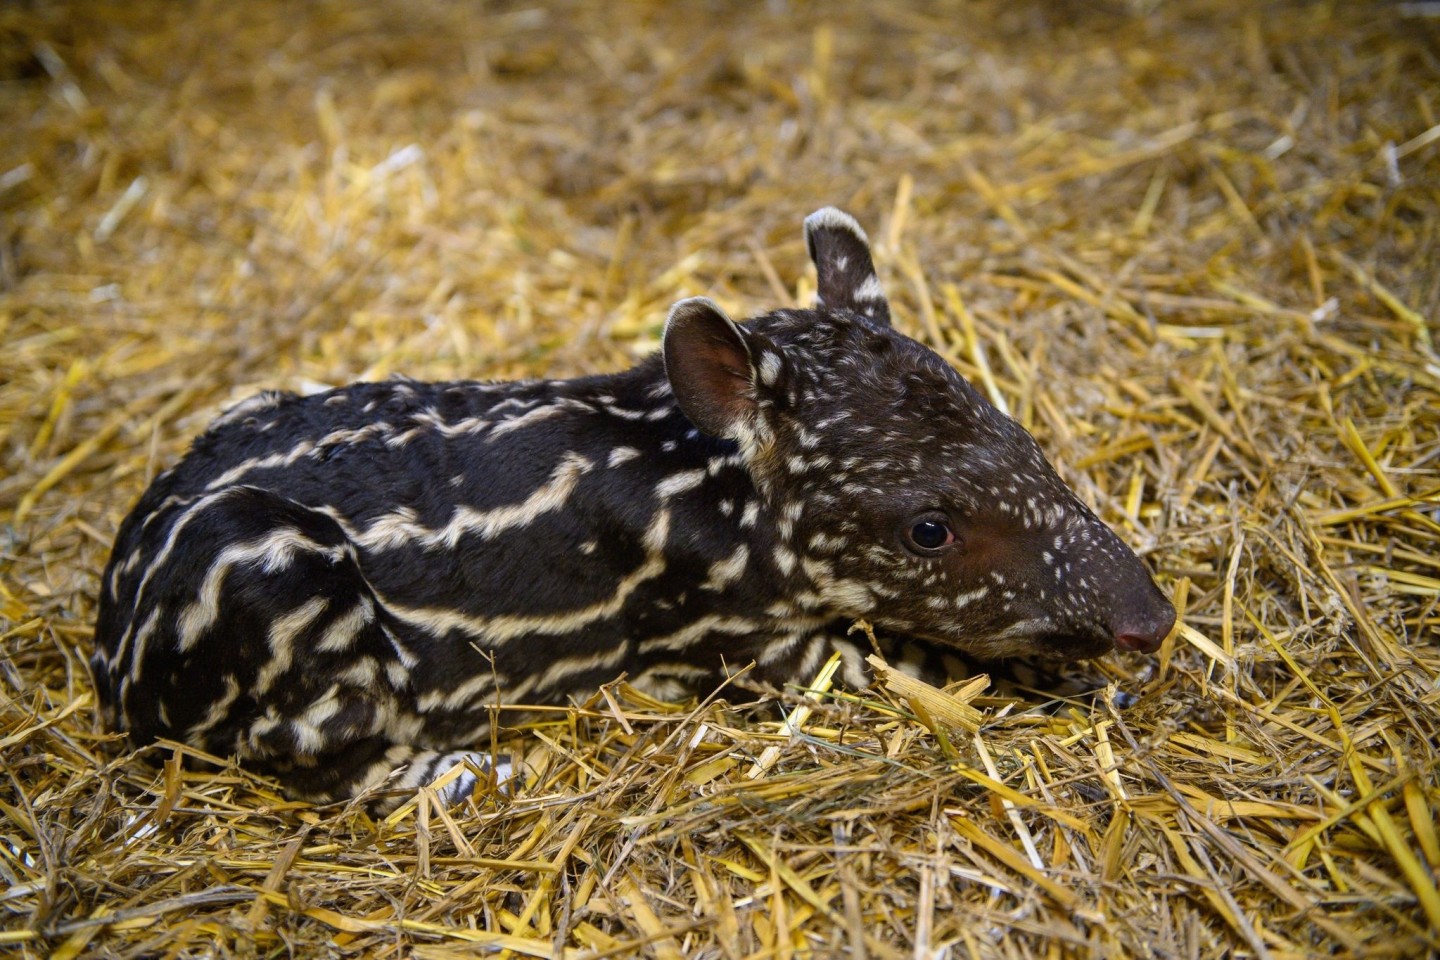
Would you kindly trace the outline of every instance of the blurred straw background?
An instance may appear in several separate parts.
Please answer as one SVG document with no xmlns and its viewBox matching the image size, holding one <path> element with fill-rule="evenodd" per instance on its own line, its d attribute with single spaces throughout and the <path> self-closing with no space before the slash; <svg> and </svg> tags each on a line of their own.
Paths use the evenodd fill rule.
<svg viewBox="0 0 1440 960">
<path fill-rule="evenodd" d="M 1439 951 L 1440 442 L 1440 4 L 1190 0 L 708 4 L 16 2 L 0 6 L 0 856 L 0 952 L 23 956 L 1065 957 L 1414 957 Z M 166 747 L 137 760 L 100 730 L 86 665 L 97 584 L 116 525 L 144 486 L 221 407 L 266 386 L 294 389 L 388 376 L 505 378 L 618 370 L 652 349 L 669 303 L 704 292 L 738 315 L 810 300 L 800 218 L 833 202 L 869 227 L 899 327 L 933 346 L 1037 434 L 1067 479 L 1148 558 L 1185 618 L 1157 658 L 1112 658 L 1067 669 L 1108 693 L 1064 703 L 883 683 L 870 692 L 791 693 L 788 726 L 763 709 L 651 702 L 622 687 L 506 736 L 537 774 L 521 791 L 444 810 L 426 793 L 381 823 L 355 808 L 295 804 L 240 769 L 194 770 Z"/>
</svg>

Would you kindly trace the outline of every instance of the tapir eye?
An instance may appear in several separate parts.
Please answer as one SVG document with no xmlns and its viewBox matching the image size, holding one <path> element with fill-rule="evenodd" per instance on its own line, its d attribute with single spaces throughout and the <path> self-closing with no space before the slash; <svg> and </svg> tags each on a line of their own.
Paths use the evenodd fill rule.
<svg viewBox="0 0 1440 960">
<path fill-rule="evenodd" d="M 935 553 L 957 542 L 957 538 L 947 517 L 942 514 L 932 513 L 923 515 L 912 520 L 905 533 L 906 544 L 916 552 L 927 555 Z"/>
</svg>

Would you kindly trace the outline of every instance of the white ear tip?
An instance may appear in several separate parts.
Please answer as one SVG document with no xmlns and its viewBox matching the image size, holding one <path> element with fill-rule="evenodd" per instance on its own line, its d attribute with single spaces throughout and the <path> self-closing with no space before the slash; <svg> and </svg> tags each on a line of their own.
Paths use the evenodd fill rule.
<svg viewBox="0 0 1440 960">
<path fill-rule="evenodd" d="M 868 245 L 868 236 L 860 225 L 852 216 L 833 206 L 827 206 L 816 211 L 805 218 L 804 225 L 806 236 L 811 236 L 819 229 L 829 229 L 845 231 L 853 234 Z"/>
<path fill-rule="evenodd" d="M 673 304 L 668 313 L 665 328 L 667 333 L 679 323 L 689 318 L 708 313 L 715 314 L 728 320 L 728 315 L 713 301 L 706 297 L 697 296 L 680 300 Z"/>
<path fill-rule="evenodd" d="M 696 296 L 677 301 L 670 309 L 667 319 L 673 319 L 677 316 L 688 314 L 701 310 L 723 313 L 719 306 L 713 301 L 707 297 L 701 296 Z"/>
</svg>

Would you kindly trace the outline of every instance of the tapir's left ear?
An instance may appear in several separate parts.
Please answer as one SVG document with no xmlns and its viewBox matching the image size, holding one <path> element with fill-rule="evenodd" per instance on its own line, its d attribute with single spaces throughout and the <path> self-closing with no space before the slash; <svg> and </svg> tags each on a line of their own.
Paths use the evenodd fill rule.
<svg viewBox="0 0 1440 960">
<path fill-rule="evenodd" d="M 746 333 L 708 298 L 696 297 L 677 302 L 669 313 L 663 336 L 663 355 L 666 375 L 681 411 L 703 432 L 715 436 L 738 440 L 754 431 L 759 413 L 761 395 L 769 395 L 778 387 L 785 360 L 766 338 Z"/>
<path fill-rule="evenodd" d="M 851 310 L 886 325 L 890 322 L 888 303 L 874 268 L 867 236 L 854 218 L 834 207 L 825 207 L 805 218 L 804 231 L 809 254 L 817 269 L 819 306 L 833 310 Z"/>
</svg>

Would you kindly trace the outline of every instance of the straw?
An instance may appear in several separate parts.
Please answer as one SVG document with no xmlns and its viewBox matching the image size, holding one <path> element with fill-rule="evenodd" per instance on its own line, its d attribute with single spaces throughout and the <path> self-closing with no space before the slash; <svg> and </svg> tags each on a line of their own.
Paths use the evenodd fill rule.
<svg viewBox="0 0 1440 960">
<path fill-rule="evenodd" d="M 1440 952 L 1440 561 L 1440 364 L 1433 347 L 1440 304 L 1440 21 L 1425 4 L 1250 4 L 1205 0 L 1093 4 L 984 0 L 969 4 L 485 5 L 419 2 L 260 3 L 66 3 L 0 6 L 0 542 L 0 951 L 18 956 L 751 957 L 1423 956 Z M 87 664 L 100 573 L 119 522 L 144 487 L 223 406 L 266 388 L 304 390 L 397 372 L 426 379 L 567 376 L 622 369 L 655 348 L 668 305 L 704 293 L 738 316 L 812 300 L 800 220 L 826 203 L 847 208 L 867 227 L 897 327 L 929 344 L 1035 433 L 1065 479 L 1146 558 L 1185 616 L 1158 655 L 1044 666 L 1063 683 L 997 665 L 967 684 L 932 686 L 881 662 L 867 691 L 808 675 L 760 707 L 711 698 L 667 705 L 620 684 L 497 736 L 529 773 L 524 784 L 443 809 L 431 787 L 379 822 L 354 805 L 311 806 L 233 764 L 166 743 L 135 753 L 101 729 Z"/>
</svg>

